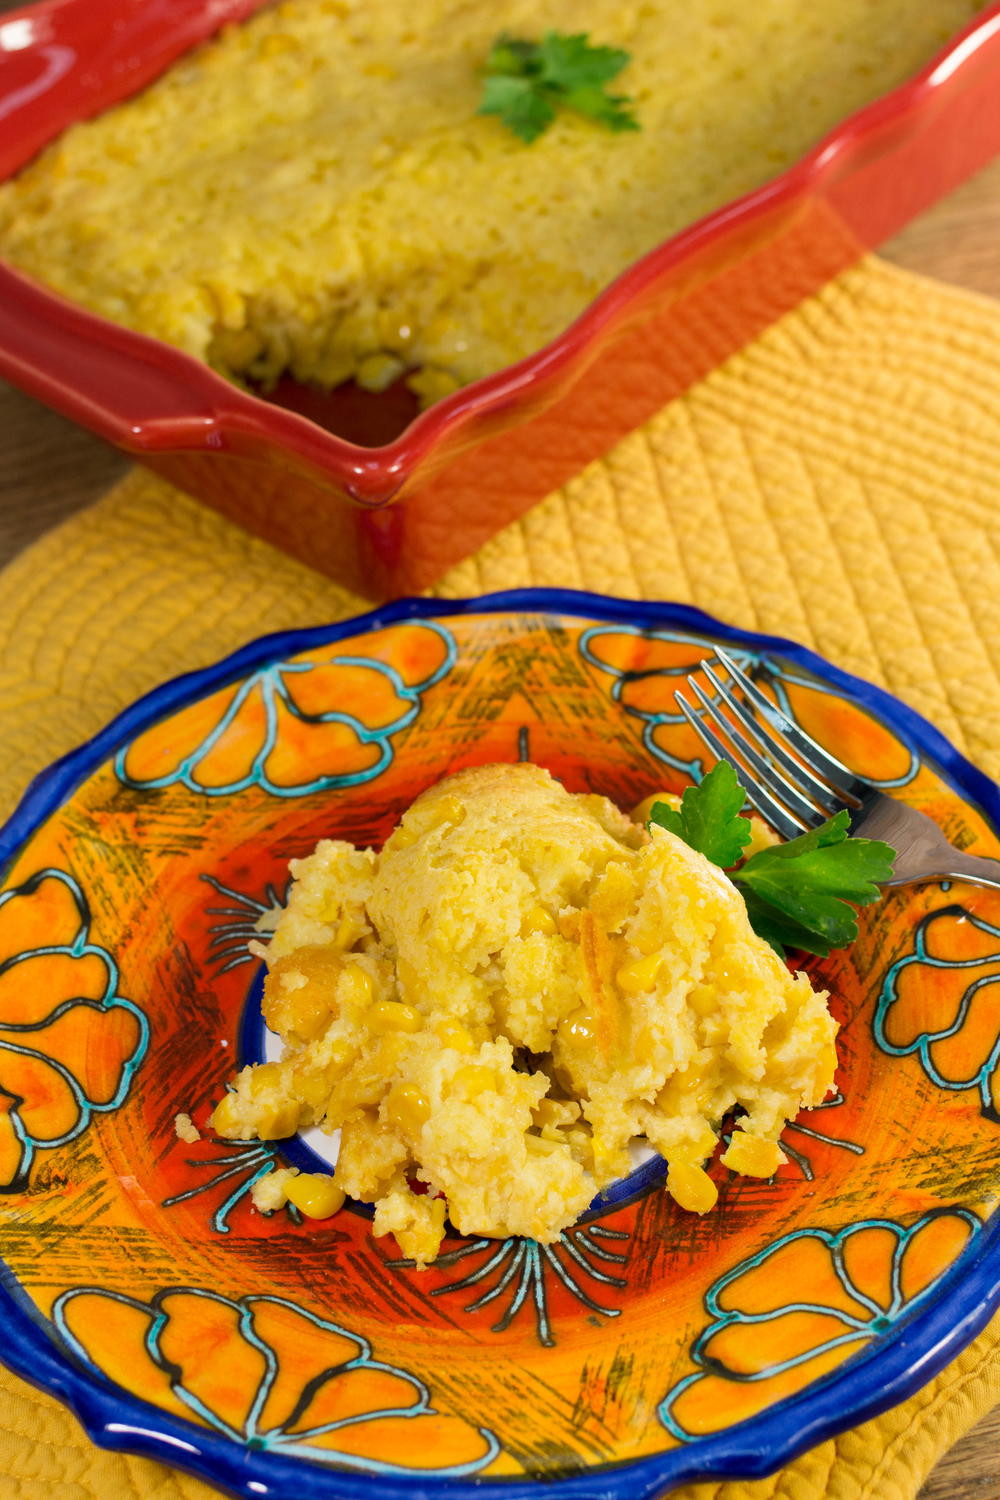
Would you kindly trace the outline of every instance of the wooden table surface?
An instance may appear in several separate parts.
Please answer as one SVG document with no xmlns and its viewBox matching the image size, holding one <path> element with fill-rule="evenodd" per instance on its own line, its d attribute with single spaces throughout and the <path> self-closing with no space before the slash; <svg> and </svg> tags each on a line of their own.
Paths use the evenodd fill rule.
<svg viewBox="0 0 1000 1500">
<path fill-rule="evenodd" d="M 127 461 L 107 446 L 0 382 L 0 567 L 42 533 L 104 492 L 128 467 Z M 881 251 L 896 264 L 1000 298 L 1000 164 L 999 160 L 915 222 Z M 1000 1405 L 942 1460 L 920 1493 L 919 1500 L 1000 1500 Z M 10 0 L 0 0 L 0 11 Z"/>
</svg>

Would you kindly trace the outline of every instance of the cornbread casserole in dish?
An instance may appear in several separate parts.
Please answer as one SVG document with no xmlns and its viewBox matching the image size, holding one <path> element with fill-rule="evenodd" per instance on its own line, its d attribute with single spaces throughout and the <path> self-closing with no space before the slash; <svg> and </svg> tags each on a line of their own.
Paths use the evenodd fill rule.
<svg viewBox="0 0 1000 1500">
<path fill-rule="evenodd" d="M 841 119 L 907 79 L 981 8 L 977 0 L 765 0 L 750 6 L 735 0 L 652 0 L 629 9 L 612 0 L 510 0 L 493 7 L 462 0 L 425 0 L 416 13 L 408 0 L 282 0 L 182 59 L 138 97 L 70 130 L 0 191 L 0 251 L 10 262 L 97 313 L 174 345 L 228 375 L 271 385 L 283 373 L 329 388 L 353 377 L 378 389 L 406 371 L 426 402 L 514 363 L 555 339 L 614 278 L 656 245 L 789 167 Z M 529 146 L 497 119 L 476 114 L 490 45 L 499 31 L 521 38 L 584 32 L 629 54 L 619 85 L 632 100 L 637 129 L 615 134 L 568 110 Z"/>
<path fill-rule="evenodd" d="M 768 1179 L 786 1158 L 776 1142 L 788 1119 L 821 1102 L 834 1086 L 836 1025 L 805 973 L 794 974 L 750 925 L 742 895 L 719 868 L 667 830 L 631 820 L 604 797 L 571 794 L 537 766 L 501 764 L 463 771 L 436 784 L 415 801 L 379 852 L 327 839 L 310 858 L 294 862 L 290 900 L 266 949 L 265 1019 L 286 1045 L 284 1059 L 245 1069 L 212 1115 L 213 1128 L 225 1137 L 277 1139 L 313 1124 L 341 1131 L 335 1183 L 352 1198 L 375 1204 L 374 1234 L 393 1234 L 403 1253 L 423 1265 L 437 1257 L 447 1216 L 458 1233 L 556 1242 L 603 1188 L 631 1171 L 630 1142 L 641 1137 L 668 1161 L 667 1190 L 682 1208 L 704 1214 L 717 1202 L 717 1188 L 705 1170 L 732 1107 L 743 1107 L 720 1161 L 731 1170 Z M 261 1180 L 254 1201 L 272 1211 L 290 1199 L 310 1211 L 288 1169 Z"/>
<path fill-rule="evenodd" d="M 699 52 L 691 7 L 674 17 L 663 73 L 675 95 L 650 78 L 652 7 L 594 20 L 594 40 L 632 53 L 619 79 L 641 129 L 617 136 L 566 111 L 529 147 L 494 117 L 477 117 L 485 53 L 508 14 L 467 5 L 454 24 L 456 51 L 434 98 L 413 111 L 419 81 L 406 82 L 407 45 L 390 62 L 372 49 L 389 37 L 386 7 L 331 15 L 322 41 L 354 36 L 344 50 L 359 63 L 341 95 L 319 76 L 319 50 L 308 44 L 309 5 L 267 11 L 202 52 L 190 50 L 220 26 L 261 9 L 254 0 L 173 0 L 168 9 L 132 0 L 42 0 L 0 21 L 0 177 L 26 176 L 10 190 L 3 250 L 33 272 L 0 263 L 0 372 L 271 541 L 356 586 L 383 594 L 424 586 L 491 535 L 989 157 L 1000 147 L 1000 2 L 989 5 L 931 59 L 942 29 L 973 7 L 929 6 L 892 41 L 909 68 L 930 57 L 917 76 L 845 120 L 784 171 L 781 163 L 890 76 L 878 18 L 903 13 L 903 0 L 868 9 L 861 28 L 871 59 L 834 34 L 820 64 L 815 20 L 807 37 L 813 88 L 793 90 L 781 48 L 743 38 L 755 69 L 741 80 L 725 28 Z M 240 379 L 269 381 L 281 366 L 331 381 L 350 366 L 376 386 L 401 367 L 427 398 L 533 342 L 537 351 L 439 400 L 398 433 L 412 400 L 378 404 L 380 431 L 363 434 L 348 403 L 285 379 L 267 402 L 181 351 L 195 346 Z M 227 54 L 246 63 L 238 85 L 256 113 L 229 118 L 230 138 L 215 141 L 190 87 L 207 72 L 220 88 Z M 52 177 L 63 229 L 51 228 L 52 257 L 70 295 L 117 298 L 114 324 L 42 286 L 45 160 L 80 171 Z M 733 132 L 711 98 L 702 130 L 684 69 L 742 93 L 742 129 L 762 155 L 729 159 Z M 339 270 L 314 258 L 336 159 L 348 158 L 340 209 L 353 228 Z M 437 191 L 455 193 L 456 173 L 485 202 L 485 222 L 462 207 L 444 229 L 426 207 Z M 372 212 L 375 198 L 408 210 L 414 192 L 412 251 L 402 251 Z M 593 296 L 641 248 L 750 181 L 772 179 L 659 243 Z M 657 124 L 690 149 L 696 170 L 665 160 L 663 192 L 657 186 Z M 152 83 L 130 106 L 157 144 L 149 151 L 134 133 L 115 141 L 116 105 Z M 145 230 L 172 218 L 174 197 L 183 202 L 184 230 L 156 257 Z M 371 161 L 383 139 L 364 110 L 373 99 L 406 137 Z M 139 302 L 177 345 L 126 328 Z M 602 248 L 579 207 L 594 204 L 593 182 L 611 235 Z M 289 144 L 285 120 L 308 139 L 316 182 L 301 182 L 303 151 Z M 510 8 L 510 20 L 538 38 L 547 14 Z M 165 138 L 158 100 L 182 112 L 175 140 Z M 574 192 L 546 191 L 546 163 L 566 173 Z M 421 38 L 432 63 L 441 9 L 435 6 Z M 571 30 L 589 24 L 578 9 L 551 9 Z M 349 145 L 328 133 L 359 109 Z M 510 279 L 502 284 L 493 233 L 503 240 Z M 260 251 L 277 256 L 283 273 L 261 274 Z M 261 166 L 248 191 L 240 150 Z M 622 194 L 634 188 L 641 211 L 620 213 Z M 550 309 L 556 336 L 538 350 Z M 496 172 L 487 173 L 485 143 L 496 153 Z M 64 252 L 78 230 L 73 271 Z M 524 215 L 510 208 L 523 187 Z M 266 101 L 280 87 L 279 115 Z M 545 294 L 530 306 L 533 279 Z M 309 99 L 320 111 L 307 130 Z"/>
</svg>

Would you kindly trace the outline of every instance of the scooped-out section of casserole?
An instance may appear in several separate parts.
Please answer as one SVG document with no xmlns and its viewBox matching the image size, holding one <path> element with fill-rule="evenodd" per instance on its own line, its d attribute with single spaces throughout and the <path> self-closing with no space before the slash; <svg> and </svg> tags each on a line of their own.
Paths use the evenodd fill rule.
<svg viewBox="0 0 1000 1500">
<path fill-rule="evenodd" d="M 622 270 L 669 236 L 788 167 L 846 115 L 905 80 L 981 8 L 972 0 L 713 0 L 498 0 L 422 0 L 283 0 L 184 57 L 142 94 L 68 131 L 0 191 L 0 255 L 71 299 L 117 322 L 167 341 L 234 379 L 268 386 L 284 375 L 329 389 L 349 379 L 376 391 L 405 375 L 424 404 L 534 352 L 560 333 Z M 630 54 L 613 87 L 630 97 L 639 129 L 615 133 L 573 110 L 562 110 L 542 136 L 526 145 L 498 117 L 479 115 L 484 64 L 499 33 L 538 40 L 547 31 L 579 35 Z"/>
</svg>

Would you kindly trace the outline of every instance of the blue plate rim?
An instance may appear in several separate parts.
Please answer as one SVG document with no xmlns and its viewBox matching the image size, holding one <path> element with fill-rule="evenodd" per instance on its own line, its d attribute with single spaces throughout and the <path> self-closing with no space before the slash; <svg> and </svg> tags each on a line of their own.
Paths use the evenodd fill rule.
<svg viewBox="0 0 1000 1500">
<path fill-rule="evenodd" d="M 757 1416 L 721 1432 L 644 1458 L 552 1478 L 445 1479 L 425 1470 L 399 1477 L 339 1470 L 261 1450 L 249 1450 L 124 1392 L 59 1349 L 6 1266 L 0 1260 L 0 1313 L 19 1346 L 5 1342 L 0 1358 L 12 1371 L 68 1405 L 97 1446 L 148 1457 L 187 1470 L 245 1500 L 372 1500 L 429 1500 L 445 1491 L 451 1500 L 477 1500 L 487 1485 L 513 1500 L 537 1500 L 541 1490 L 556 1490 L 561 1500 L 648 1500 L 684 1483 L 714 1479 L 754 1479 L 772 1473 L 808 1449 L 906 1400 L 969 1345 L 1000 1306 L 1000 1214 L 994 1214 L 918 1311 L 834 1372 Z M 642 629 L 676 628 L 778 654 L 833 686 L 881 717 L 924 753 L 986 818 L 1000 826 L 1000 789 L 923 716 L 881 688 L 830 663 L 813 650 L 785 637 L 740 629 L 690 605 L 661 601 L 639 601 L 577 590 L 523 588 L 458 599 L 402 598 L 331 625 L 288 629 L 257 637 L 218 661 L 168 680 L 135 700 L 95 735 L 36 775 L 0 832 L 0 878 L 19 847 L 98 768 L 141 730 L 191 700 L 273 660 L 413 619 L 504 613 L 561 615 Z"/>
</svg>

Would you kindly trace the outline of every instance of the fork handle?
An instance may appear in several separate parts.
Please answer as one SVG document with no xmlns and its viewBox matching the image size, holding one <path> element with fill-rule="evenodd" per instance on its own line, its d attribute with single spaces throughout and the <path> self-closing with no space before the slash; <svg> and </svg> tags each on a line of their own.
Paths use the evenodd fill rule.
<svg viewBox="0 0 1000 1500">
<path fill-rule="evenodd" d="M 939 870 L 923 872 L 920 876 L 908 875 L 895 876 L 885 883 L 886 887 L 915 883 L 919 880 L 933 880 L 950 879 L 965 880 L 983 887 L 1000 890 L 1000 861 L 986 857 L 967 855 L 953 850 L 947 853 L 942 851 Z"/>
</svg>

